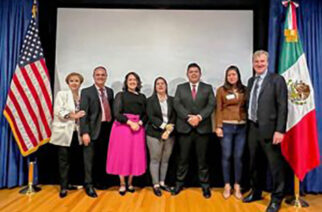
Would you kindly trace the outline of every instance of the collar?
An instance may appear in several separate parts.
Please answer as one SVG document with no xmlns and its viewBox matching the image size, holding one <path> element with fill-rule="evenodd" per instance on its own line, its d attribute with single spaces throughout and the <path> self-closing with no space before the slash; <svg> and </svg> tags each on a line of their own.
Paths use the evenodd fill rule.
<svg viewBox="0 0 322 212">
<path fill-rule="evenodd" d="M 268 71 L 267 68 L 263 73 L 259 75 L 257 74 L 255 74 L 255 77 L 257 77 L 261 78 L 262 81 L 266 76 Z"/>
</svg>

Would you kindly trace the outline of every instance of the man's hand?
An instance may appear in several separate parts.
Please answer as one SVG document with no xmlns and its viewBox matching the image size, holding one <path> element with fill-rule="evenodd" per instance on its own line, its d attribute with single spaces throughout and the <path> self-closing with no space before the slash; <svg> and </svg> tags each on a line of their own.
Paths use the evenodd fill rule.
<svg viewBox="0 0 322 212">
<path fill-rule="evenodd" d="M 200 119 L 198 115 L 188 115 L 189 119 L 188 117 L 188 123 L 193 127 L 195 127 L 199 125 Z"/>
<path fill-rule="evenodd" d="M 161 137 L 163 140 L 167 140 L 169 137 L 169 132 L 168 131 L 164 131 L 161 136 Z"/>
<path fill-rule="evenodd" d="M 273 144 L 275 145 L 279 144 L 283 141 L 284 135 L 285 134 L 276 131 L 275 133 L 274 131 L 273 140 Z"/>
<path fill-rule="evenodd" d="M 82 138 L 84 146 L 88 146 L 89 145 L 91 141 L 90 137 L 88 133 L 86 133 L 82 135 Z"/>
</svg>

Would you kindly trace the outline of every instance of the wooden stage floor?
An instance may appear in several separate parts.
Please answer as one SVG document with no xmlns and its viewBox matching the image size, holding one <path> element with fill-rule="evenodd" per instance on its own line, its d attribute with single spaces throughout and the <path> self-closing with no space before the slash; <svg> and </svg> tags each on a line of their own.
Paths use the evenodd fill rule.
<svg viewBox="0 0 322 212">
<path fill-rule="evenodd" d="M 58 196 L 59 187 L 55 185 L 45 185 L 40 192 L 30 196 L 19 194 L 21 188 L 5 189 L 0 189 L 0 211 L 15 212 L 15 211 L 32 212 L 47 212 L 51 211 L 68 212 L 73 212 L 90 211 L 97 212 L 101 211 L 112 212 L 165 212 L 222 212 L 264 212 L 269 201 L 269 195 L 265 192 L 263 200 L 252 203 L 246 204 L 239 201 L 232 196 L 229 200 L 224 200 L 221 193 L 223 189 L 215 188 L 212 189 L 212 197 L 209 199 L 204 199 L 199 188 L 189 188 L 184 190 L 177 196 L 172 196 L 168 193 L 164 193 L 162 197 L 156 197 L 149 186 L 142 189 L 138 188 L 135 193 L 128 193 L 124 196 L 119 196 L 117 187 L 113 187 L 106 190 L 97 190 L 99 197 L 94 199 L 87 197 L 83 189 L 73 191 L 69 191 L 68 196 L 61 200 Z M 305 200 L 310 204 L 309 208 L 296 209 L 283 203 L 282 208 L 279 212 L 289 212 L 296 211 L 301 212 L 312 211 L 317 212 L 322 211 L 322 195 L 306 195 Z"/>
</svg>

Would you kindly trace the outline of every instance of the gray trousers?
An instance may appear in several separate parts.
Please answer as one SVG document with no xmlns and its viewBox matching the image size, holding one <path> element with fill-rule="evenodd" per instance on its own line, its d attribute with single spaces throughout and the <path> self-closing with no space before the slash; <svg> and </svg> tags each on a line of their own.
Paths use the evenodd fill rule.
<svg viewBox="0 0 322 212">
<path fill-rule="evenodd" d="M 168 167 L 168 162 L 171 155 L 174 143 L 174 136 L 171 137 L 164 141 L 160 139 L 160 140 L 154 137 L 148 136 L 147 137 L 147 145 L 149 150 L 150 158 L 150 171 L 152 178 L 152 183 L 155 184 L 159 184 L 160 181 L 165 181 L 167 171 Z"/>
</svg>

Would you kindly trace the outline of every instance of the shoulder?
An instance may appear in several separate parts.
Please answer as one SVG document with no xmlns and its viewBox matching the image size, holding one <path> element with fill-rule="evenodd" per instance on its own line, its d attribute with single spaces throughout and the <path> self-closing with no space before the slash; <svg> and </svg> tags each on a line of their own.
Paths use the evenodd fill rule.
<svg viewBox="0 0 322 212">
<path fill-rule="evenodd" d="M 145 95 L 143 93 L 139 93 L 139 97 L 142 99 L 146 100 L 147 99 Z"/>
<path fill-rule="evenodd" d="M 224 93 L 225 91 L 224 86 L 219 86 L 221 87 L 218 87 L 216 91 L 217 95 L 220 94 Z"/>
<path fill-rule="evenodd" d="M 94 90 L 95 88 L 95 87 L 93 84 L 92 86 L 84 88 L 81 90 L 82 91 L 80 92 L 85 94 L 90 92 Z"/>
<path fill-rule="evenodd" d="M 199 82 L 199 87 L 204 89 L 208 89 L 212 90 L 212 85 L 207 83 L 201 82 Z"/>
<path fill-rule="evenodd" d="M 121 91 L 117 93 L 115 97 L 115 98 L 119 98 L 126 92 Z"/>
</svg>

